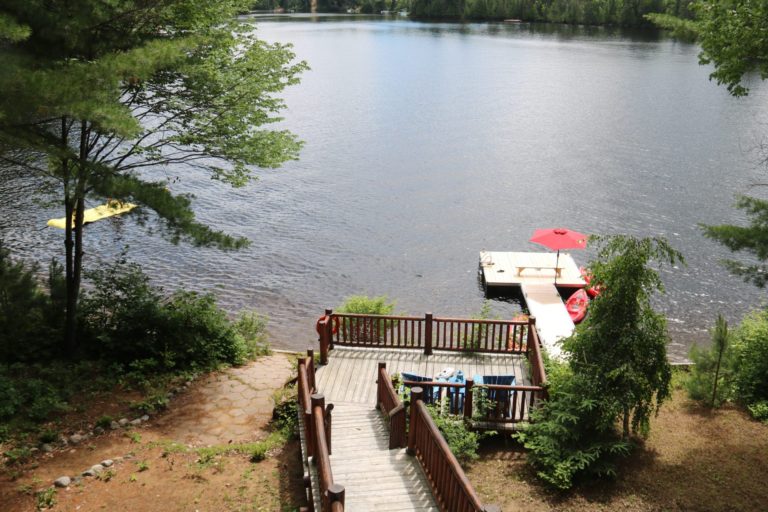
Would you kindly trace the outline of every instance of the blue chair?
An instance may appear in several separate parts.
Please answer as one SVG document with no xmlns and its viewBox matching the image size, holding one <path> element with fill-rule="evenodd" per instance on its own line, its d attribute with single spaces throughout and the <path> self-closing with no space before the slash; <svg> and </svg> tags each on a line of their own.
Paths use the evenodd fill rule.
<svg viewBox="0 0 768 512">
<path fill-rule="evenodd" d="M 435 403 L 439 398 L 439 388 L 434 386 L 422 386 L 424 393 L 424 402 L 430 404 Z M 407 381 L 414 382 L 430 382 L 435 379 L 405 372 L 401 372 L 401 377 L 403 382 Z"/>
<path fill-rule="evenodd" d="M 491 401 L 496 402 L 495 415 L 507 416 L 511 415 L 511 406 L 513 391 L 507 390 L 488 389 L 486 398 Z M 503 375 L 499 376 L 487 375 L 484 376 L 474 375 L 474 385 L 500 385 L 515 386 L 515 376 L 511 375 Z"/>
</svg>

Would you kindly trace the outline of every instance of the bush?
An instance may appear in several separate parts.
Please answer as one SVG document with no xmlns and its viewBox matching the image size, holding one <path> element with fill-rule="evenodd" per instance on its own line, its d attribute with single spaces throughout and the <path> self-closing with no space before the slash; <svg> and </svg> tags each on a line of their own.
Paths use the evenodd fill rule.
<svg viewBox="0 0 768 512">
<path fill-rule="evenodd" d="M 685 385 L 691 399 L 708 402 L 713 408 L 719 406 L 729 398 L 730 392 L 730 355 L 727 323 L 720 315 L 712 335 L 713 340 L 712 347 L 704 349 L 692 345 L 689 356 L 694 363 L 690 375 Z"/>
<path fill-rule="evenodd" d="M 451 451 L 457 459 L 462 465 L 477 460 L 478 456 L 479 441 L 486 435 L 493 435 L 490 433 L 486 433 L 482 434 L 468 429 L 467 423 L 461 415 L 441 414 L 437 406 L 431 405 L 427 406 L 431 416 L 447 443 Z"/>
<path fill-rule="evenodd" d="M 372 297 L 359 295 L 348 297 L 342 305 L 335 312 L 342 313 L 372 315 L 393 315 L 395 305 L 394 302 L 388 302 L 387 296 Z M 353 325 L 351 319 L 345 319 L 344 332 L 349 333 L 349 340 L 366 343 L 377 343 L 387 330 L 396 325 L 396 321 L 390 320 L 377 323 L 375 328 L 373 324 L 366 322 L 358 322 Z"/>
<path fill-rule="evenodd" d="M 0 361 L 7 362 L 45 360 L 58 353 L 58 340 L 62 338 L 63 304 L 61 297 L 62 282 L 60 265 L 52 263 L 49 269 L 49 281 L 50 293 L 43 292 L 36 278 L 39 268 L 35 265 L 28 266 L 21 262 L 15 262 L 11 259 L 9 250 L 0 245 Z"/>
<path fill-rule="evenodd" d="M 732 393 L 735 398 L 744 405 L 755 415 L 754 411 L 762 411 L 761 402 L 768 402 L 768 311 L 763 310 L 754 312 L 745 316 L 738 328 L 734 331 L 731 350 Z"/>
<path fill-rule="evenodd" d="M 550 399 L 540 403 L 531 413 L 531 424 L 516 436 L 529 451 L 528 459 L 544 482 L 559 490 L 566 490 L 572 487 L 578 480 L 595 476 L 616 476 L 615 459 L 630 452 L 632 445 L 618 437 L 614 422 L 615 415 L 600 410 L 605 405 L 589 396 L 585 383 L 575 376 L 565 364 L 551 361 L 548 370 Z"/>
<path fill-rule="evenodd" d="M 211 294 L 199 294 L 187 291 L 177 291 L 168 298 L 163 297 L 162 289 L 151 285 L 148 278 L 137 265 L 120 260 L 112 266 L 90 272 L 89 276 L 94 288 L 86 292 L 81 304 L 82 326 L 88 352 L 102 359 L 131 366 L 133 370 L 153 373 L 189 369 L 209 369 L 221 364 L 242 364 L 249 358 L 268 350 L 265 338 L 266 319 L 252 313 L 242 315 L 236 323 L 230 322 L 224 311 L 217 306 L 215 297 Z"/>
</svg>

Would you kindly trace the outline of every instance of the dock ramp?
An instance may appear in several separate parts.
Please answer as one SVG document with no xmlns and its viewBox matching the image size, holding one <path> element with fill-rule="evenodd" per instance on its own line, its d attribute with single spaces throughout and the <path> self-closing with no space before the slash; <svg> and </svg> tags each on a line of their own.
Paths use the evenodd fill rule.
<svg viewBox="0 0 768 512">
<path fill-rule="evenodd" d="M 560 341 L 572 335 L 575 327 L 554 284 L 531 284 L 525 283 L 520 286 L 530 314 L 536 317 L 536 324 L 540 340 L 550 356 L 558 359 L 562 358 Z"/>
</svg>

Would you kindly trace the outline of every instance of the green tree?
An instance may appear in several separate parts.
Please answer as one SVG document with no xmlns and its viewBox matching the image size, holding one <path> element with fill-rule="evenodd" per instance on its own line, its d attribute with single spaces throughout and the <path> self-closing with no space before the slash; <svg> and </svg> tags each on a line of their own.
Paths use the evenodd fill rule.
<svg viewBox="0 0 768 512">
<path fill-rule="evenodd" d="M 168 176 L 175 172 L 209 172 L 213 178 L 240 187 L 251 178 L 252 166 L 273 167 L 298 156 L 300 144 L 290 132 L 262 128 L 275 120 L 284 103 L 274 95 L 297 81 L 306 64 L 297 62 L 287 46 L 257 40 L 251 27 L 236 21 L 235 16 L 248 7 L 248 0 L 213 0 L 203 3 L 193 0 L 6 0 L 0 7 L 0 124 L 0 161 L 36 178 L 49 191 L 58 191 L 65 217 L 66 344 L 76 349 L 75 324 L 83 263 L 83 213 L 88 198 L 109 198 L 135 202 L 156 212 L 170 240 L 229 248 L 243 247 L 248 241 L 216 231 L 195 220 L 189 195 L 174 195 L 168 188 Z"/>
<path fill-rule="evenodd" d="M 666 350 L 668 340 L 665 318 L 651 308 L 651 296 L 664 289 L 657 270 L 651 267 L 652 263 L 673 265 L 682 261 L 682 256 L 663 239 L 655 238 L 638 239 L 621 235 L 609 237 L 592 237 L 599 247 L 598 258 L 589 267 L 594 285 L 600 287 L 601 293 L 591 302 L 588 316 L 577 328 L 573 336 L 564 341 L 563 348 L 568 358 L 566 363 L 548 362 L 548 372 L 550 384 L 549 398 L 532 412 L 530 427 L 519 436 L 530 452 L 529 459 L 545 482 L 559 489 L 570 488 L 577 477 L 589 475 L 615 475 L 614 459 L 631 451 L 631 433 L 645 435 L 649 432 L 651 415 L 669 395 L 671 375 Z"/>
<path fill-rule="evenodd" d="M 574 336 L 565 341 L 563 348 L 569 356 L 573 373 L 585 379 L 594 396 L 602 401 L 604 412 L 622 421 L 622 437 L 627 438 L 631 432 L 644 434 L 648 433 L 650 416 L 669 395 L 671 370 L 667 357 L 668 336 L 665 317 L 652 309 L 651 296 L 658 291 L 663 292 L 663 286 L 657 270 L 651 267 L 651 262 L 673 265 L 683 261 L 682 255 L 661 238 L 648 238 L 638 239 L 628 236 L 619 235 L 608 237 L 592 237 L 599 247 L 597 260 L 590 265 L 593 280 L 603 291 L 591 302 L 588 316 L 577 328 Z"/>
</svg>

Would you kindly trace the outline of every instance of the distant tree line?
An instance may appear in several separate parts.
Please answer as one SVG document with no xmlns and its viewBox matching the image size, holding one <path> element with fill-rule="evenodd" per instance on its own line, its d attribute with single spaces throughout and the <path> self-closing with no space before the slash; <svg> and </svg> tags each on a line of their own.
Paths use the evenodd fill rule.
<svg viewBox="0 0 768 512">
<path fill-rule="evenodd" d="M 318 12 L 345 12 L 351 9 L 361 13 L 378 13 L 384 10 L 407 10 L 414 18 L 435 18 L 465 20 L 491 20 L 518 19 L 524 21 L 532 21 L 577 24 L 600 25 L 638 26 L 650 24 L 644 16 L 648 14 L 665 14 L 685 19 L 692 18 L 693 14 L 689 11 L 688 3 L 681 0 L 318 0 Z M 259 0 L 253 8 L 272 10 L 278 8 L 300 12 L 310 10 L 309 0 Z"/>
</svg>

